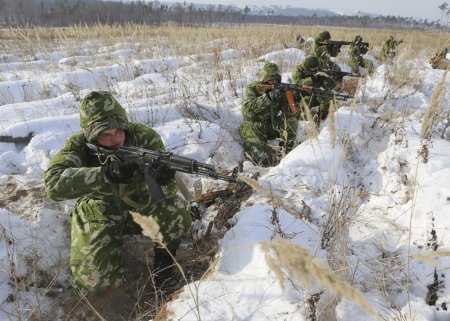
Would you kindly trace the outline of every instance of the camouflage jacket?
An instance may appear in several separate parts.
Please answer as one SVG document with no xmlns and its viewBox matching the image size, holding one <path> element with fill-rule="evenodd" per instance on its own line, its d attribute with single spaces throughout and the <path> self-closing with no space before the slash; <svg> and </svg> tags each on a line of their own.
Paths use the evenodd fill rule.
<svg viewBox="0 0 450 321">
<path fill-rule="evenodd" d="M 115 184 L 107 183 L 104 176 L 101 164 L 103 160 L 99 160 L 97 156 L 89 152 L 86 146 L 86 138 L 84 132 L 80 131 L 69 138 L 63 147 L 53 158 L 44 174 L 44 180 L 47 193 L 50 198 L 57 201 L 82 197 L 94 199 L 99 199 L 112 202 L 118 202 L 119 199 L 123 200 L 123 195 L 140 204 L 146 204 L 149 198 L 149 194 L 145 182 L 143 173 L 139 170 L 135 175 L 135 179 L 129 184 Z M 136 146 L 154 150 L 164 150 L 164 145 L 159 135 L 152 129 L 142 124 L 132 123 L 128 123 L 128 129 L 126 133 L 125 145 Z M 174 179 L 169 185 L 162 187 L 167 197 L 174 196 L 178 190 Z"/>
<path fill-rule="evenodd" d="M 303 64 L 299 64 L 294 67 L 294 69 L 292 73 L 292 81 L 294 84 L 298 84 L 308 86 L 320 87 L 321 85 L 317 78 L 316 77 L 308 76 L 304 76 L 303 77 L 302 72 L 309 72 L 309 71 Z"/>
</svg>

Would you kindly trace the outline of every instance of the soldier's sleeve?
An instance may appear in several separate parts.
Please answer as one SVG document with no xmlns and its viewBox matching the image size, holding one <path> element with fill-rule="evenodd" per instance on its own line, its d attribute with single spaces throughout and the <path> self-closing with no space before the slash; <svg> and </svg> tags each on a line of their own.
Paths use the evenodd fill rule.
<svg viewBox="0 0 450 321">
<path fill-rule="evenodd" d="M 355 45 L 354 47 L 353 45 L 350 51 L 350 56 L 354 58 L 356 58 L 360 55 L 360 51 L 358 47 L 358 46 Z"/>
<path fill-rule="evenodd" d="M 63 147 L 53 158 L 50 162 L 48 167 L 44 174 L 44 181 L 47 194 L 50 198 L 57 201 L 76 198 L 90 194 L 98 189 L 105 183 L 101 171 L 101 167 L 85 167 L 86 158 L 83 141 L 74 136 L 68 139 Z"/>
<path fill-rule="evenodd" d="M 248 85 L 245 89 L 242 110 L 243 115 L 248 118 L 258 117 L 263 115 L 269 111 L 270 111 L 271 102 L 267 96 L 268 95 L 262 94 L 263 95 L 258 94 L 256 90 L 254 85 Z"/>
<path fill-rule="evenodd" d="M 300 73 L 302 69 L 301 64 L 299 64 L 294 67 L 291 77 L 294 84 L 298 84 L 300 83 L 301 75 Z"/>
<path fill-rule="evenodd" d="M 310 77 L 302 77 L 298 78 L 298 81 L 294 83 L 299 84 L 305 86 L 314 86 L 314 80 L 312 76 L 308 76 Z M 297 71 L 299 75 L 303 71 L 303 67 L 300 66 Z"/>
<path fill-rule="evenodd" d="M 313 80 L 311 76 L 305 76 L 301 73 L 305 71 L 304 70 L 303 66 L 300 64 L 298 64 L 295 68 L 292 73 L 292 82 L 295 84 L 299 84 L 303 85 L 312 86 L 313 84 Z"/>
<path fill-rule="evenodd" d="M 312 77 L 309 77 L 302 79 L 299 84 L 303 85 L 304 86 L 314 86 L 314 82 Z"/>
</svg>

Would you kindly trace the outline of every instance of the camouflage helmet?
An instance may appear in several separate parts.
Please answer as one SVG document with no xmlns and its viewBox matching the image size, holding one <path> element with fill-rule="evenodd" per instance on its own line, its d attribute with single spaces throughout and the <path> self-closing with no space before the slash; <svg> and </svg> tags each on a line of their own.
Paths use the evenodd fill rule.
<svg viewBox="0 0 450 321">
<path fill-rule="evenodd" d="M 331 36 L 329 32 L 327 31 L 322 31 L 314 40 L 315 46 L 318 47 L 324 45 L 323 41 L 327 41 L 331 39 Z"/>
<path fill-rule="evenodd" d="M 266 63 L 264 66 L 262 71 L 260 75 L 260 81 L 264 83 L 274 79 L 278 81 L 281 81 L 281 76 L 279 67 L 274 63 Z"/>
<path fill-rule="evenodd" d="M 312 71 L 310 70 L 318 69 L 319 67 L 319 60 L 314 56 L 310 56 L 306 58 L 303 63 L 303 67 L 307 70 Z"/>
<path fill-rule="evenodd" d="M 127 115 L 124 109 L 116 99 L 109 93 L 105 91 L 92 91 L 82 99 L 80 106 L 80 125 L 88 142 L 94 142 L 98 135 L 105 130 L 114 128 L 118 128 L 127 130 L 129 128 Z"/>
<path fill-rule="evenodd" d="M 324 31 L 319 34 L 319 39 L 322 41 L 330 40 L 331 38 L 331 36 L 329 32 L 328 31 Z"/>
</svg>

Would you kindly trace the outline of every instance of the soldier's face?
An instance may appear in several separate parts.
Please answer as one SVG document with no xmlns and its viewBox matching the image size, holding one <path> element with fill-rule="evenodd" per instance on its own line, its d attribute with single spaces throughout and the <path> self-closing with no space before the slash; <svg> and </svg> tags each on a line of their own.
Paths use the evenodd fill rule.
<svg viewBox="0 0 450 321">
<path fill-rule="evenodd" d="M 117 149 L 123 146 L 124 145 L 125 137 L 125 130 L 116 128 L 114 129 L 109 129 L 102 132 L 96 139 L 97 143 L 100 145 L 113 149 Z"/>
<path fill-rule="evenodd" d="M 280 82 L 276 79 L 274 78 L 269 80 L 266 82 L 268 85 L 276 85 Z"/>
</svg>

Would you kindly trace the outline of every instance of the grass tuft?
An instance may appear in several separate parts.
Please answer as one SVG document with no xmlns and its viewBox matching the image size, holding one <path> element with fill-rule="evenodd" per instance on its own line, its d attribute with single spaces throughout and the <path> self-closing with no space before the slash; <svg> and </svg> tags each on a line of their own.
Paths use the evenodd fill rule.
<svg viewBox="0 0 450 321">
<path fill-rule="evenodd" d="M 276 240 L 272 241 L 264 241 L 261 247 L 266 254 L 266 261 L 276 275 L 282 287 L 284 287 L 284 281 L 286 277 L 284 271 L 292 278 L 296 279 L 309 287 L 312 286 L 313 280 L 316 281 L 336 295 L 343 297 L 350 300 L 362 308 L 366 313 L 379 319 L 378 316 L 369 304 L 361 292 L 357 289 L 342 281 L 330 270 L 326 268 L 313 256 L 307 251 L 301 247 L 286 240 Z"/>
</svg>

